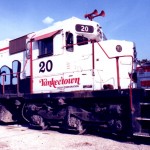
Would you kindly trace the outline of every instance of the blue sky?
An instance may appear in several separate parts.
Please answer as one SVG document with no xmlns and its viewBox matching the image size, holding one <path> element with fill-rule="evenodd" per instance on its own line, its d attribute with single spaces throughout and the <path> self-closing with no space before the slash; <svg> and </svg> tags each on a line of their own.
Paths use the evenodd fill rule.
<svg viewBox="0 0 150 150">
<path fill-rule="evenodd" d="M 98 21 L 101 25 L 108 39 L 126 40 L 136 42 L 136 47 L 138 54 L 138 59 L 146 59 L 150 60 L 150 0 L 21 0 L 0 0 L 0 41 L 8 38 L 13 39 L 24 35 L 47 27 L 57 22 L 74 16 L 79 18 L 84 19 L 84 14 L 89 13 L 96 9 L 99 11 L 104 10 L 107 15 L 103 18 L 101 17 L 95 18 L 95 21 Z"/>
</svg>

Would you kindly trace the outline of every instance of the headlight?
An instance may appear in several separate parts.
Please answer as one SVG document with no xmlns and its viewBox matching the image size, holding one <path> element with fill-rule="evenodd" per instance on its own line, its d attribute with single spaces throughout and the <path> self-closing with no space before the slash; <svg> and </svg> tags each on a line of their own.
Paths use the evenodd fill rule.
<svg viewBox="0 0 150 150">
<path fill-rule="evenodd" d="M 122 50 L 122 46 L 121 45 L 117 45 L 116 47 L 116 51 L 119 52 L 123 51 Z"/>
</svg>

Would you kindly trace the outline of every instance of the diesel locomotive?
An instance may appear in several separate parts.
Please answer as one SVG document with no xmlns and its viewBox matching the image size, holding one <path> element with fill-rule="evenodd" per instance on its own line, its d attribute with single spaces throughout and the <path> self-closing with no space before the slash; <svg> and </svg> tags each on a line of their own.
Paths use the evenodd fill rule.
<svg viewBox="0 0 150 150">
<path fill-rule="evenodd" d="M 96 17 L 105 15 L 104 10 L 99 13 L 96 9 L 92 13 L 84 15 L 86 19 L 81 19 L 74 17 L 57 23 L 52 26 L 45 29 L 24 35 L 15 39 L 0 41 L 0 122 L 5 123 L 25 121 L 32 126 L 39 127 L 42 129 L 46 129 L 52 126 L 56 126 L 68 130 L 73 130 L 78 133 L 81 134 L 90 129 L 97 129 L 101 131 L 109 132 L 113 134 L 129 136 L 139 136 L 150 137 L 150 93 L 149 89 L 150 85 L 149 73 L 150 71 L 149 67 L 137 67 L 137 55 L 135 42 L 123 40 L 112 40 L 107 39 L 102 29 L 101 24 L 92 20 Z"/>
</svg>

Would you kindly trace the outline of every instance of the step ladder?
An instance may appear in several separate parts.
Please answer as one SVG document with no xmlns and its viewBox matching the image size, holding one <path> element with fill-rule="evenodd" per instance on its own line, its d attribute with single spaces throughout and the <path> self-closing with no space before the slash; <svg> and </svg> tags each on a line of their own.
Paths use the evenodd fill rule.
<svg viewBox="0 0 150 150">
<path fill-rule="evenodd" d="M 144 98 L 140 103 L 140 107 L 139 105 L 140 111 L 140 115 L 136 117 L 135 118 L 138 123 L 139 123 L 140 127 L 139 131 L 134 133 L 133 135 L 139 137 L 149 137 L 150 139 L 150 90 L 145 90 L 145 94 Z"/>
</svg>

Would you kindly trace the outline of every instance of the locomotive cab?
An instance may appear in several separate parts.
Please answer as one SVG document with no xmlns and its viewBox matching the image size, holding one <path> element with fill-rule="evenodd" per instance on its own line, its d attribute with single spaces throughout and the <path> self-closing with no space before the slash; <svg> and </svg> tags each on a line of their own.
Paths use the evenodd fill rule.
<svg viewBox="0 0 150 150">
<path fill-rule="evenodd" d="M 52 31 L 48 31 L 52 29 L 44 30 L 30 35 L 28 39 L 32 36 L 32 51 L 31 49 L 28 51 L 32 52 L 32 62 L 30 59 L 30 63 L 34 67 L 33 71 L 29 73 L 32 74 L 33 82 L 33 93 L 43 93 L 66 91 L 84 90 L 83 86 L 86 90 L 86 86 L 93 88 L 92 73 L 91 74 L 92 66 L 91 64 L 92 60 L 92 42 L 99 41 L 103 39 L 102 33 L 98 24 L 94 22 L 90 25 L 88 21 L 83 21 L 82 20 L 83 24 L 81 24 L 81 20 L 76 18 L 72 18 L 65 21 L 60 25 Z M 66 28 L 69 23 L 71 25 Z M 30 45 L 31 41 L 27 44 Z M 30 46 L 27 47 L 31 48 Z"/>
</svg>

